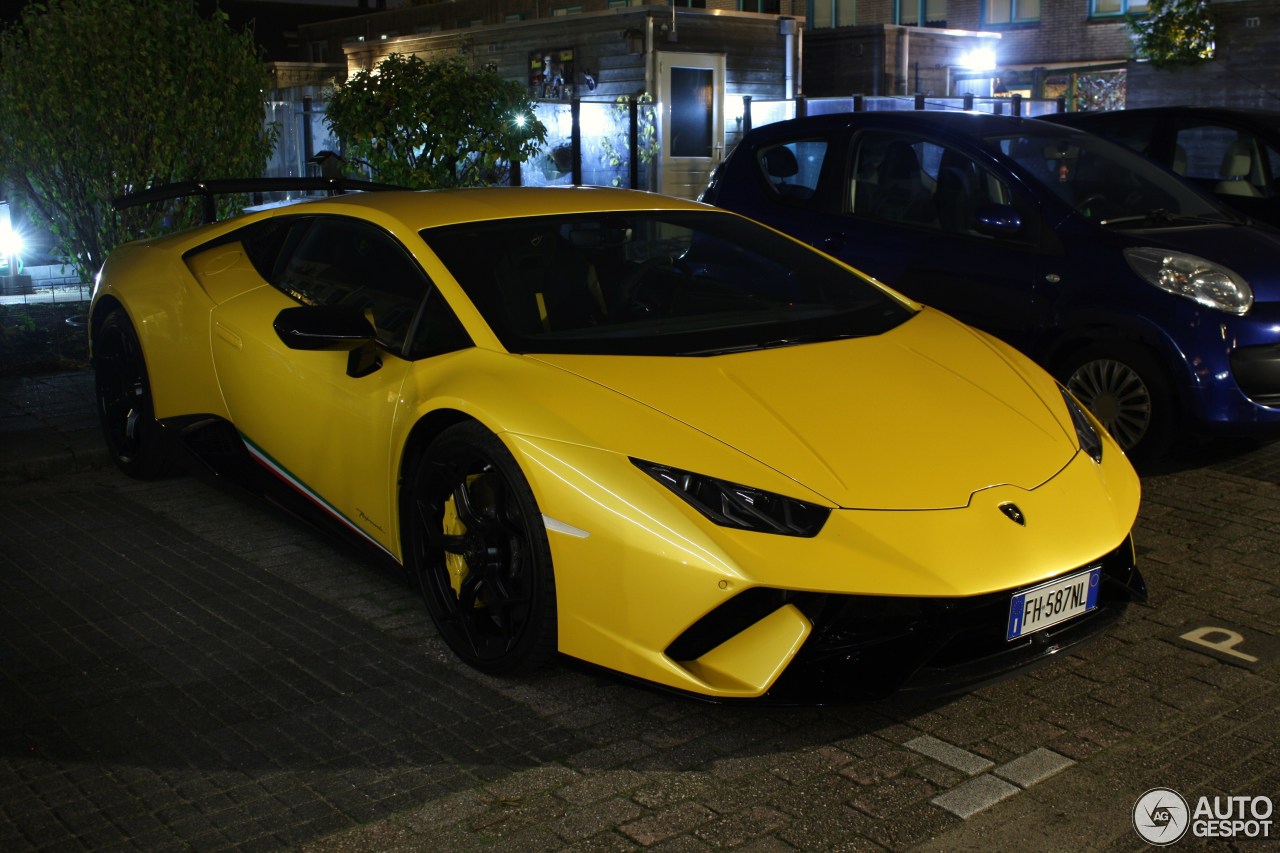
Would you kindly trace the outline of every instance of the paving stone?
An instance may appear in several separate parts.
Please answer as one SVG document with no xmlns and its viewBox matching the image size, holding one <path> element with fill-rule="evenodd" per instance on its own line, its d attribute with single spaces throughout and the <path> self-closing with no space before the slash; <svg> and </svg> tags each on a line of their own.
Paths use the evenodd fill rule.
<svg viewBox="0 0 1280 853">
<path fill-rule="evenodd" d="M 1075 763 L 1072 759 L 1051 750 L 1043 748 L 1037 748 L 1028 754 L 998 767 L 993 771 L 996 775 L 1025 789 L 1071 766 Z"/>
<path fill-rule="evenodd" d="M 972 776 L 991 768 L 994 762 L 931 736 L 925 735 L 906 742 L 904 746 Z"/>
<path fill-rule="evenodd" d="M 963 819 L 967 818 L 1007 798 L 1019 793 L 1020 789 L 1012 784 L 989 774 L 984 774 L 970 779 L 959 786 L 932 799 L 932 803 Z"/>
</svg>

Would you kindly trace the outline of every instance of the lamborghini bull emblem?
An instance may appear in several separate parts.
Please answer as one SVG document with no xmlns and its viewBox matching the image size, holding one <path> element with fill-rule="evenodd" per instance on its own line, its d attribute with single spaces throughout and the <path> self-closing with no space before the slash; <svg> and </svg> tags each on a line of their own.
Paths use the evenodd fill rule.
<svg viewBox="0 0 1280 853">
<path fill-rule="evenodd" d="M 999 509 L 1007 518 L 1024 527 L 1026 523 L 1025 515 L 1017 505 L 1010 502 L 999 504 Z"/>
</svg>

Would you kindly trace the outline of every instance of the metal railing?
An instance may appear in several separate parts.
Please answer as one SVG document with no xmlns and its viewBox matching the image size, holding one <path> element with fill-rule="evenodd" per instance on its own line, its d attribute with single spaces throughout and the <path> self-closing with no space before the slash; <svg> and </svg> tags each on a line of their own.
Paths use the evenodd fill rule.
<svg viewBox="0 0 1280 853">
<path fill-rule="evenodd" d="M 1017 94 L 1006 97 L 978 97 L 971 94 L 954 97 L 938 97 L 919 94 L 911 96 L 866 96 L 857 94 L 843 97 L 801 98 L 782 100 L 759 100 L 744 95 L 742 129 L 744 133 L 753 127 L 807 115 L 848 112 L 931 110 L 975 111 L 1029 118 L 1066 111 L 1066 99 L 1029 99 Z"/>
</svg>

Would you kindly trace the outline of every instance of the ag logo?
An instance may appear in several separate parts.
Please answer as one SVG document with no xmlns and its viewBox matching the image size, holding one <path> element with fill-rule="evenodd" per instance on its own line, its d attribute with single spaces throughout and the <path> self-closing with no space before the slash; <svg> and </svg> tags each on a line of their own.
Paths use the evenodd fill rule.
<svg viewBox="0 0 1280 853">
<path fill-rule="evenodd" d="M 1181 839 L 1188 829 L 1190 815 L 1186 800 L 1178 793 L 1171 789 L 1158 787 L 1149 790 L 1138 799 L 1133 808 L 1133 825 L 1139 836 L 1151 844 L 1161 846 L 1172 844 Z"/>
</svg>

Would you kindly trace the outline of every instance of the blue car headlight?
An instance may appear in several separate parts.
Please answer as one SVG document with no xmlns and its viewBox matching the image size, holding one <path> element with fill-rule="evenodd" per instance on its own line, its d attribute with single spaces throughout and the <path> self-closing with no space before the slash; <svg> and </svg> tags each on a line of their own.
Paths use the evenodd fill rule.
<svg viewBox="0 0 1280 853">
<path fill-rule="evenodd" d="M 1084 408 L 1066 388 L 1059 386 L 1060 391 L 1065 402 L 1078 438 L 1080 448 L 1096 462 L 1101 463 L 1103 451 L 1103 445 L 1102 438 L 1094 422 L 1086 412 Z"/>
<path fill-rule="evenodd" d="M 830 514 L 830 508 L 762 490 L 713 478 L 673 467 L 631 458 L 632 463 L 677 495 L 712 522 L 725 527 L 774 534 L 809 538 L 818 535 Z"/>
<path fill-rule="evenodd" d="M 1200 304 L 1232 314 L 1245 315 L 1253 305 L 1253 295 L 1250 286 L 1240 275 L 1219 264 L 1190 254 L 1149 247 L 1124 249 L 1124 255 L 1131 268 L 1148 283 L 1174 294 L 1186 297 Z"/>
</svg>

